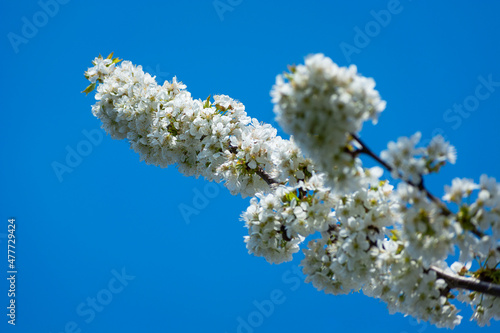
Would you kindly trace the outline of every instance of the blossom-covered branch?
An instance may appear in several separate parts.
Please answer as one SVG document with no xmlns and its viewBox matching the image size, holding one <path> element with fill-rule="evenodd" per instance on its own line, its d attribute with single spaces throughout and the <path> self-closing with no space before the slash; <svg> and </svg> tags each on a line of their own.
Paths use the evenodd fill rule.
<svg viewBox="0 0 500 333">
<path fill-rule="evenodd" d="M 250 233 L 244 238 L 249 252 L 273 263 L 289 262 L 302 246 L 305 256 L 301 264 L 307 281 L 327 293 L 342 294 L 360 290 L 387 303 L 390 313 L 402 312 L 441 326 L 453 327 L 460 322 L 456 300 L 470 304 L 480 326 L 500 317 L 500 299 L 497 294 L 500 280 L 498 240 L 500 236 L 500 187 L 493 178 L 481 176 L 479 185 L 468 179 L 455 179 L 440 201 L 425 188 L 423 176 L 436 172 L 448 162 L 455 163 L 455 149 L 438 135 L 427 147 L 418 147 L 419 134 L 390 143 L 379 158 L 361 139 L 359 133 L 365 120 L 376 122 L 385 105 L 376 90 L 374 80 L 358 75 L 356 67 L 341 68 L 322 55 L 308 56 L 304 65 L 290 67 L 290 72 L 278 77 L 272 95 L 278 122 L 292 137 L 288 140 L 276 135 L 276 129 L 247 116 L 243 104 L 225 95 L 217 95 L 203 100 L 192 98 L 186 87 L 175 78 L 160 85 L 138 65 L 110 57 L 97 57 L 85 75 L 92 84 L 84 91 L 88 93 L 97 87 L 96 103 L 92 108 L 93 114 L 102 121 L 104 129 L 115 139 L 126 139 L 146 163 L 164 167 L 174 164 L 184 174 L 222 183 L 234 194 L 252 197 L 249 208 L 241 215 Z M 389 171 L 393 178 L 402 180 L 396 190 L 383 177 L 381 168 L 363 168 L 361 154 L 369 155 Z M 448 266 L 446 261 L 457 247 L 460 252 L 460 261 Z"/>
<path fill-rule="evenodd" d="M 478 280 L 480 279 L 470 277 L 458 276 L 455 274 L 447 272 L 437 267 L 431 266 L 430 269 L 436 272 L 438 277 L 446 281 L 447 285 L 451 288 L 456 288 L 465 289 L 499 297 L 500 297 L 500 285 L 489 282 Z"/>
<path fill-rule="evenodd" d="M 371 157 L 391 173 L 396 172 L 396 178 L 402 178 L 410 185 L 418 188 L 419 190 L 424 192 L 428 199 L 432 201 L 438 205 L 443 210 L 443 214 L 447 215 L 451 214 L 447 206 L 446 206 L 436 197 L 426 189 L 424 185 L 424 181 L 422 175 L 418 175 L 420 179 L 418 183 L 416 183 L 412 180 L 403 178 L 402 174 L 397 174 L 398 171 L 399 170 L 392 166 L 387 163 L 373 152 L 359 137 L 354 134 L 351 134 L 352 138 L 362 147 L 354 151 L 354 153 L 365 154 Z M 452 154 L 452 159 L 454 162 L 455 158 Z"/>
</svg>

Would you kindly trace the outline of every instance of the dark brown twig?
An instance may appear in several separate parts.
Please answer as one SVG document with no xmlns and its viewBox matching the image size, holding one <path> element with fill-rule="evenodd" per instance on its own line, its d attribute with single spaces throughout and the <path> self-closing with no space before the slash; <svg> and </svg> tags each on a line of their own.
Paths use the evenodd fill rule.
<svg viewBox="0 0 500 333">
<path fill-rule="evenodd" d="M 471 277 L 466 277 L 448 273 L 441 269 L 431 265 L 430 269 L 436 272 L 437 276 L 445 281 L 450 288 L 465 289 L 491 295 L 496 297 L 500 297 L 500 285 L 484 281 Z"/>
</svg>

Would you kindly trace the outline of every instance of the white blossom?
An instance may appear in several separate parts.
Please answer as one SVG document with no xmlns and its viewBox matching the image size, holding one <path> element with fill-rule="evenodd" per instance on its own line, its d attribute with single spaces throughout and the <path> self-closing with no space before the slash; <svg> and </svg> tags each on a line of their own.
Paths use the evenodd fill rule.
<svg viewBox="0 0 500 333">
<path fill-rule="evenodd" d="M 120 66 L 116 66 L 111 59 L 95 58 L 94 66 L 85 73 L 91 82 L 99 81 L 96 97 L 97 102 L 92 108 L 93 114 L 102 121 L 102 127 L 115 139 L 127 139 L 132 149 L 137 152 L 145 163 L 166 167 L 175 163 L 180 172 L 187 176 L 203 177 L 211 181 L 222 182 L 234 194 L 240 194 L 244 197 L 271 190 L 271 186 L 258 174 L 264 172 L 277 182 L 294 184 L 309 177 L 314 170 L 310 160 L 305 159 L 293 141 L 283 139 L 276 135 L 276 129 L 267 124 L 261 124 L 255 119 L 248 118 L 243 104 L 225 95 L 216 95 L 213 102 L 192 99 L 185 86 L 174 77 L 172 82 L 165 81 L 163 85 L 158 85 L 153 77 L 143 71 L 141 66 L 134 66 L 130 61 L 124 61 Z"/>
<path fill-rule="evenodd" d="M 348 152 L 351 146 L 351 134 L 357 134 L 361 129 L 364 122 L 371 119 L 375 124 L 379 114 L 385 107 L 385 102 L 381 100 L 378 92 L 374 90 L 375 82 L 371 79 L 358 75 L 356 67 L 352 65 L 348 68 L 339 67 L 321 53 L 306 58 L 305 65 L 300 65 L 292 69 L 291 73 L 276 78 L 276 83 L 271 93 L 277 121 L 287 133 L 293 134 L 298 145 L 315 163 L 320 171 L 325 173 L 327 184 L 336 190 L 342 191 L 359 187 L 356 181 L 361 171 L 360 161 Z"/>
<path fill-rule="evenodd" d="M 445 190 L 446 194 L 443 196 L 443 200 L 450 202 L 454 202 L 458 204 L 462 203 L 463 200 L 471 195 L 472 192 L 480 187 L 470 179 L 462 179 L 456 178 L 452 180 L 452 187 L 445 185 Z"/>
<path fill-rule="evenodd" d="M 273 127 L 248 116 L 242 103 L 226 95 L 216 95 L 205 100 L 192 98 L 185 85 L 174 78 L 159 85 L 153 77 L 128 61 L 98 57 L 84 74 L 92 84 L 84 92 L 89 92 L 97 85 L 96 102 L 91 111 L 101 120 L 103 129 L 115 139 L 128 139 L 131 148 L 147 163 L 163 167 L 175 165 L 182 174 L 224 183 L 231 193 L 253 197 L 248 208 L 241 216 L 249 232 L 244 238 L 248 252 L 277 264 L 290 260 L 303 246 L 304 258 L 301 263 L 307 281 L 326 293 L 342 295 L 356 290 L 384 301 L 391 313 L 399 312 L 432 322 L 435 326 L 452 328 L 462 321 L 446 279 L 438 276 L 435 266 L 450 275 L 480 277 L 498 284 L 500 253 L 500 186 L 495 179 L 482 175 L 478 185 L 471 179 L 453 179 L 451 186 L 445 186 L 444 201 L 453 203 L 451 209 L 425 190 L 423 176 L 440 170 L 443 165 L 456 162 L 456 150 L 441 136 L 435 136 L 427 147 L 417 147 L 422 134 L 400 138 L 381 153 L 382 165 L 391 171 L 393 178 L 402 180 L 395 191 L 387 180 L 381 180 L 384 171 L 379 167 L 363 168 L 359 155 L 368 152 L 359 137 L 364 121 L 372 120 L 374 124 L 385 107 L 373 80 L 359 75 L 355 66 L 339 67 L 328 58 L 320 54 L 307 57 L 304 65 L 292 67 L 290 73 L 278 76 L 272 94 L 277 120 L 286 132 L 293 135 L 290 139 L 281 138 Z M 500 299 L 496 297 L 475 291 L 459 291 L 457 299 L 473 308 L 473 318 L 481 326 L 500 319 Z M 446 262 L 457 248 L 459 261 L 449 266 Z M 481 267 L 474 273 L 470 267 Z"/>
<path fill-rule="evenodd" d="M 258 256 L 265 257 L 269 263 L 279 263 L 292 260 L 292 255 L 299 251 L 299 244 L 309 235 L 317 231 L 322 232 L 326 230 L 336 222 L 332 208 L 334 204 L 334 196 L 322 186 L 321 179 L 314 176 L 313 182 L 309 183 L 300 181 L 295 187 L 288 187 L 280 186 L 272 192 L 265 195 L 259 193 L 256 198 L 252 198 L 249 209 L 241 216 L 249 230 L 249 236 L 245 236 L 248 252 Z"/>
<path fill-rule="evenodd" d="M 397 142 L 388 142 L 388 149 L 381 152 L 381 157 L 392 169 L 391 176 L 396 179 L 400 178 L 406 181 L 410 181 L 417 185 L 420 183 L 422 176 L 433 172 L 438 172 L 441 167 L 448 162 L 454 164 L 456 160 L 456 153 L 455 148 L 445 141 L 443 137 L 439 135 L 433 138 L 427 147 L 416 147 L 421 138 L 421 133 L 418 132 L 410 137 L 402 137 L 398 138 Z"/>
</svg>

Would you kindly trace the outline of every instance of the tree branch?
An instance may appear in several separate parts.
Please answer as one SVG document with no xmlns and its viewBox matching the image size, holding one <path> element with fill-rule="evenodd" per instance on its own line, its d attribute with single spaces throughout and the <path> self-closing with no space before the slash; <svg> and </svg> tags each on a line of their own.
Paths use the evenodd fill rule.
<svg viewBox="0 0 500 333">
<path fill-rule="evenodd" d="M 472 290 L 481 292 L 499 297 L 500 295 L 500 285 L 495 284 L 479 280 L 479 279 L 450 275 L 441 270 L 438 272 L 439 268 L 432 268 L 445 280 L 451 288 L 459 288 Z M 421 181 L 417 184 L 412 181 L 401 178 L 406 183 L 417 188 L 425 193 L 426 197 L 433 202 L 438 205 L 445 216 L 448 216 L 453 214 L 445 204 L 426 189 L 424 185 L 423 177 L 421 176 Z M 354 134 L 350 133 L 354 140 L 358 142 L 361 146 L 361 149 L 355 151 L 354 154 L 364 153 L 372 158 L 390 172 L 394 171 L 393 167 L 389 165 L 378 156 L 358 137 Z M 483 237 L 484 233 L 476 228 L 474 228 L 469 231 L 479 238 Z M 498 247 L 496 251 L 500 251 L 500 247 Z"/>
<path fill-rule="evenodd" d="M 268 185 L 278 184 L 279 182 L 270 177 L 266 172 L 259 167 L 256 171 L 255 173 L 261 177 Z"/>
<path fill-rule="evenodd" d="M 259 176 L 270 186 L 274 184 L 279 184 L 279 182 L 270 177 L 263 169 L 259 167 L 255 172 L 258 176 Z M 229 145 L 229 150 L 231 153 L 236 155 L 238 153 L 238 149 L 230 144 Z"/>
<path fill-rule="evenodd" d="M 444 215 L 447 216 L 451 215 L 452 213 L 448 208 L 441 200 L 436 197 L 425 188 L 422 176 L 419 183 L 417 184 L 411 180 L 407 180 L 401 177 L 400 177 L 403 181 L 412 186 L 417 188 L 423 192 L 429 200 L 430 200 L 440 207 Z M 371 150 L 359 137 L 352 133 L 350 133 L 354 140 L 360 144 L 362 148 L 356 151 L 356 152 L 365 154 L 371 157 L 391 173 L 395 169 L 384 161 Z"/>
<path fill-rule="evenodd" d="M 438 277 L 444 280 L 450 289 L 464 289 L 479 292 L 497 297 L 500 297 L 500 285 L 495 284 L 488 282 L 482 281 L 476 278 L 462 276 L 446 273 L 445 271 L 433 266 L 428 269 L 435 271 Z M 437 204 L 442 210 L 443 214 L 447 215 L 451 215 L 452 213 L 445 204 L 426 189 L 423 183 L 423 178 L 421 178 L 421 182 L 418 184 L 408 180 L 403 180 L 408 184 L 415 187 L 424 192 L 429 199 Z M 362 148 L 354 152 L 358 154 L 363 153 L 371 157 L 391 173 L 394 169 L 369 149 L 367 145 L 356 136 L 352 134 L 350 135 L 360 144 Z M 260 167 L 254 172 L 258 175 L 270 186 L 279 182 L 272 178 Z M 288 241 L 292 240 L 287 236 L 285 227 L 282 225 L 281 233 L 284 240 Z M 477 237 L 482 237 L 482 233 L 478 230 L 471 230 Z M 237 148 L 230 145 L 229 150 L 236 155 L 237 152 Z M 328 230 L 331 234 L 333 230 Z"/>
<path fill-rule="evenodd" d="M 445 204 L 441 200 L 436 197 L 425 188 L 424 183 L 423 177 L 421 174 L 421 181 L 417 184 L 410 180 L 405 180 L 404 178 L 400 177 L 401 180 L 410 185 L 417 188 L 425 193 L 426 197 L 440 207 L 442 212 L 446 217 L 453 214 Z M 358 154 L 363 153 L 371 157 L 386 169 L 391 172 L 395 169 L 389 165 L 378 156 L 370 150 L 368 146 L 358 137 L 354 134 L 350 133 L 354 140 L 358 142 L 362 148 L 354 152 L 354 154 Z M 485 234 L 476 228 L 470 230 L 473 234 L 479 238 L 483 237 Z M 496 249 L 500 251 L 500 247 Z"/>
<path fill-rule="evenodd" d="M 466 277 L 448 273 L 441 269 L 431 265 L 430 269 L 436 272 L 437 276 L 445 281 L 450 288 L 457 289 L 465 289 L 491 295 L 496 297 L 500 297 L 500 285 L 488 282 L 482 281 L 478 279 L 471 277 Z"/>
</svg>

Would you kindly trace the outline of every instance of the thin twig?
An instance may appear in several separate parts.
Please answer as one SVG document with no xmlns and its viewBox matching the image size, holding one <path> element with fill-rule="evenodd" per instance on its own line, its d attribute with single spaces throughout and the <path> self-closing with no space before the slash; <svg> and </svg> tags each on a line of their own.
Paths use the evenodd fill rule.
<svg viewBox="0 0 500 333">
<path fill-rule="evenodd" d="M 278 184 L 279 182 L 270 177 L 268 174 L 259 167 L 255 172 L 258 175 L 270 186 L 274 184 Z"/>
<path fill-rule="evenodd" d="M 440 207 L 444 215 L 447 216 L 451 215 L 452 213 L 445 204 L 426 189 L 424 185 L 423 176 L 418 184 L 410 180 L 405 179 L 402 177 L 400 177 L 403 181 L 412 186 L 417 188 L 423 192 L 427 198 L 436 204 Z M 352 138 L 360 144 L 362 148 L 356 151 L 365 154 L 371 157 L 391 173 L 395 170 L 395 169 L 384 161 L 372 151 L 369 148 L 360 138 L 355 135 L 351 133 Z"/>
<path fill-rule="evenodd" d="M 270 186 L 274 184 L 279 184 L 279 182 L 272 178 L 260 167 L 255 170 L 255 173 L 259 176 Z M 231 145 L 229 145 L 229 150 L 231 153 L 236 155 L 238 152 L 238 148 Z"/>
</svg>

